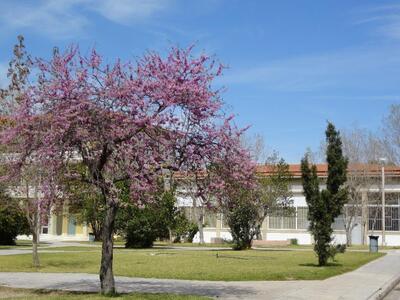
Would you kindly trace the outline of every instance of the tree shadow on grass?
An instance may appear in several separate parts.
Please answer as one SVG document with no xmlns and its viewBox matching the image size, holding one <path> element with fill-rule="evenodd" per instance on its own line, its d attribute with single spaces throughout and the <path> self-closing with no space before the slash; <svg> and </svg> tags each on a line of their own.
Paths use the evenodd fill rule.
<svg viewBox="0 0 400 300">
<path fill-rule="evenodd" d="M 274 260 L 278 259 L 274 257 L 256 256 L 244 256 L 226 255 L 224 254 L 222 255 L 218 253 L 217 252 L 216 258 L 219 259 L 230 259 L 247 260 Z"/>
<path fill-rule="evenodd" d="M 261 248 L 253 248 L 252 250 L 256 251 L 273 252 L 294 252 L 295 250 L 288 249 L 284 249 L 278 248 L 280 249 L 267 248 L 263 248 L 259 247 Z"/>
<path fill-rule="evenodd" d="M 320 268 L 323 267 L 339 267 L 343 266 L 343 264 L 336 262 L 330 262 L 325 265 L 326 266 L 321 266 L 315 263 L 305 263 L 299 264 L 299 266 L 314 267 Z"/>
<path fill-rule="evenodd" d="M 58 268 L 64 268 L 68 267 L 76 269 L 77 265 L 77 261 L 73 260 L 69 261 L 51 261 L 47 262 L 40 267 L 41 268 L 51 267 Z M 91 261 L 80 261 L 79 264 L 79 268 L 82 269 L 93 265 L 93 262 Z"/>
</svg>

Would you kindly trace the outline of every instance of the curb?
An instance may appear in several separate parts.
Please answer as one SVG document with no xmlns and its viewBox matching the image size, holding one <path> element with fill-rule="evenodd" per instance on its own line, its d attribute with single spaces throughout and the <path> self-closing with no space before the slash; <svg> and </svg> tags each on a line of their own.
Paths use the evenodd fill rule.
<svg viewBox="0 0 400 300">
<path fill-rule="evenodd" d="M 368 300 L 381 300 L 389 294 L 400 282 L 400 273 L 399 273 L 394 276 L 376 291 L 373 294 L 366 299 Z"/>
</svg>

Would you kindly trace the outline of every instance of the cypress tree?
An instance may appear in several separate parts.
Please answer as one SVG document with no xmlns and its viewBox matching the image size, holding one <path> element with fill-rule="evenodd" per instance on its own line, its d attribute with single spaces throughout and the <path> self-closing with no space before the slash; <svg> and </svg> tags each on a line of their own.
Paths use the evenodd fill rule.
<svg viewBox="0 0 400 300">
<path fill-rule="evenodd" d="M 315 165 L 310 166 L 309 160 L 307 155 L 303 158 L 301 162 L 302 180 L 304 193 L 308 207 L 309 207 L 308 218 L 310 222 L 310 230 L 315 240 L 314 250 L 318 256 L 318 264 L 322 266 L 326 265 L 329 257 L 330 244 L 332 240 L 332 224 L 335 218 L 339 216 L 343 207 L 347 200 L 347 190 L 344 186 L 346 180 L 348 160 L 343 155 L 342 148 L 342 144 L 339 131 L 336 130 L 333 124 L 329 123 L 326 130 L 326 140 L 327 144 L 326 157 L 328 168 L 328 175 L 326 183 L 326 189 L 319 191 L 319 180 L 317 176 L 317 169 Z"/>
</svg>

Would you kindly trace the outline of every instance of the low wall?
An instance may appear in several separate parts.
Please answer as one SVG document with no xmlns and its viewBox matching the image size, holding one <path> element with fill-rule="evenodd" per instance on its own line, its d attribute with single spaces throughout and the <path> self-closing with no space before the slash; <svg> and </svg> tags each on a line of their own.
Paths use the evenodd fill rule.
<svg viewBox="0 0 400 300">
<path fill-rule="evenodd" d="M 45 234 L 41 234 L 40 237 L 40 241 L 44 242 L 49 241 L 88 241 L 89 239 L 87 235 L 79 235 L 81 234 L 73 235 L 59 235 Z M 18 241 L 19 240 L 30 240 L 33 238 L 30 236 L 24 235 L 21 235 L 17 236 Z"/>
<path fill-rule="evenodd" d="M 266 238 L 264 237 L 262 238 L 271 241 L 284 241 L 290 239 L 297 239 L 299 244 L 303 244 L 307 245 L 312 244 L 313 240 L 312 236 L 308 231 L 292 230 L 271 230 L 266 232 Z M 220 238 L 231 241 L 232 237 L 228 229 L 221 229 L 218 234 L 216 228 L 204 228 L 204 239 L 206 243 L 211 243 L 211 238 Z M 387 246 L 400 246 L 400 232 L 387 232 L 385 238 Z M 346 236 L 344 231 L 335 231 L 333 235 L 333 241 L 337 244 L 342 244 L 346 243 Z M 199 241 L 199 234 L 195 235 L 193 242 L 198 243 Z M 373 234 L 379 236 L 379 244 L 381 244 L 381 234 L 377 233 Z M 360 244 L 354 241 L 353 244 Z"/>
</svg>

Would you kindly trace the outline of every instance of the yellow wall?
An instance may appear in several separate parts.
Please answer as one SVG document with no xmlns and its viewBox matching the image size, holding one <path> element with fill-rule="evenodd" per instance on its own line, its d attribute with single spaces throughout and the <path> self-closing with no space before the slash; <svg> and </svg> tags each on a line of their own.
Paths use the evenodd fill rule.
<svg viewBox="0 0 400 300">
<path fill-rule="evenodd" d="M 63 216 L 63 220 L 62 233 L 64 234 L 68 234 L 68 217 L 65 213 Z"/>
<path fill-rule="evenodd" d="M 76 234 L 83 234 L 83 227 L 81 223 L 77 223 L 76 226 Z"/>
</svg>

